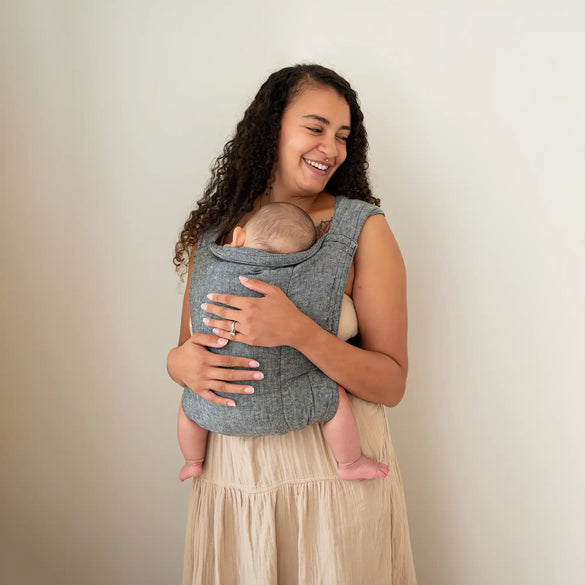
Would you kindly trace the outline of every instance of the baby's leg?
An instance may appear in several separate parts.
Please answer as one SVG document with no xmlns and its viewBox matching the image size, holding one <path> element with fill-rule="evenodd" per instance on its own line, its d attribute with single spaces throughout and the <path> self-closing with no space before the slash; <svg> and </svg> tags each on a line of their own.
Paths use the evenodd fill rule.
<svg viewBox="0 0 585 585">
<path fill-rule="evenodd" d="M 361 453 L 357 424 L 347 395 L 344 389 L 338 385 L 339 395 L 339 404 L 337 412 L 331 420 L 322 424 L 322 431 L 325 439 L 331 448 L 338 463 L 338 474 L 344 479 L 369 479 L 386 477 L 389 471 L 389 467 L 372 459 L 367 457 Z"/>
<path fill-rule="evenodd" d="M 202 428 L 186 416 L 180 405 L 178 416 L 178 436 L 180 449 L 185 458 L 185 464 L 181 470 L 178 478 L 182 481 L 190 477 L 196 477 L 202 473 L 202 465 L 205 458 L 206 447 L 208 431 Z"/>
</svg>

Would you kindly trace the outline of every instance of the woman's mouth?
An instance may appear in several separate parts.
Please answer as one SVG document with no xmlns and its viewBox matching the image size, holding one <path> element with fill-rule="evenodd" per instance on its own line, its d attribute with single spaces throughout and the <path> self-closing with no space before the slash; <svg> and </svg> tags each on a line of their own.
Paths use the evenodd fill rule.
<svg viewBox="0 0 585 585">
<path fill-rule="evenodd" d="M 326 174 L 331 165 L 325 163 L 312 160 L 311 159 L 303 158 L 304 162 L 309 166 L 316 172 L 321 175 Z"/>
</svg>

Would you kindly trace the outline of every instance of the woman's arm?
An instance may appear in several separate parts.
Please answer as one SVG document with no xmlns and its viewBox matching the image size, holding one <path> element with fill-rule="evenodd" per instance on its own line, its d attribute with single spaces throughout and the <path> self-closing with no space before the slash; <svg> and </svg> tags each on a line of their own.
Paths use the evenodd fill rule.
<svg viewBox="0 0 585 585">
<path fill-rule="evenodd" d="M 358 348 L 335 337 L 298 310 L 279 288 L 256 280 L 242 279 L 242 284 L 265 295 L 262 299 L 213 294 L 209 295 L 210 300 L 229 305 L 237 309 L 221 307 L 208 303 L 203 309 L 225 319 L 237 321 L 237 333 L 234 339 L 252 345 L 272 346 L 289 345 L 301 352 L 323 372 L 353 394 L 367 400 L 393 407 L 399 403 L 404 394 L 408 366 L 407 343 L 406 274 L 400 250 L 384 217 L 377 214 L 366 221 L 358 239 L 358 246 L 355 257 L 355 275 L 352 295 L 357 314 L 362 347 Z M 216 327 L 214 333 L 227 339 L 231 337 L 223 328 L 226 322 L 210 319 L 207 324 Z"/>
</svg>

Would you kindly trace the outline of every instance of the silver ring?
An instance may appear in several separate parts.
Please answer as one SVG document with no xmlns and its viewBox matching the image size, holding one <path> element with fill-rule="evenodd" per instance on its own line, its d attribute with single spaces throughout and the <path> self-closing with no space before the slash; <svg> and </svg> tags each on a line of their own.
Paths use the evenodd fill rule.
<svg viewBox="0 0 585 585">
<path fill-rule="evenodd" d="M 230 336 L 233 337 L 235 336 L 236 332 L 235 328 L 236 324 L 236 321 L 232 321 L 231 330 L 229 333 Z"/>
</svg>

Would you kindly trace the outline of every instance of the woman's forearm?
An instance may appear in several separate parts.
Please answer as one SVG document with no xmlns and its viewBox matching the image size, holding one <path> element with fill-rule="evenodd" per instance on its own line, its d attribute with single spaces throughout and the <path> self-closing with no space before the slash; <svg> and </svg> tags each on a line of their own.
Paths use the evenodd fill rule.
<svg viewBox="0 0 585 585">
<path fill-rule="evenodd" d="M 304 316 L 297 324 L 293 333 L 294 339 L 292 346 L 299 351 L 327 375 L 351 393 L 366 400 L 383 404 L 390 407 L 396 406 L 404 395 L 407 372 L 407 364 L 400 364 L 389 355 L 352 346 L 326 331 L 308 317 Z"/>
</svg>

